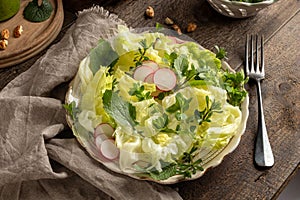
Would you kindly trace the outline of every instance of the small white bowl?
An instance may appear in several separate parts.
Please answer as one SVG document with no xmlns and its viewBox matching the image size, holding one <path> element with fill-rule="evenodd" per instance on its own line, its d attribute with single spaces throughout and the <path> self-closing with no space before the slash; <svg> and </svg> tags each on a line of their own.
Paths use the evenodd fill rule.
<svg viewBox="0 0 300 200">
<path fill-rule="evenodd" d="M 256 15 L 260 10 L 274 3 L 277 0 L 268 0 L 256 3 L 250 3 L 234 1 L 226 0 L 207 0 L 212 7 L 218 12 L 223 15 L 234 18 L 244 18 Z"/>
</svg>

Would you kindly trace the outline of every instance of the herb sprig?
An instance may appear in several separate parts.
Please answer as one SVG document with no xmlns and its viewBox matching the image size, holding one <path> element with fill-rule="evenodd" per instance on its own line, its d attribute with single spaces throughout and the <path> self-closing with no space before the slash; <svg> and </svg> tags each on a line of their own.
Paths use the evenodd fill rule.
<svg viewBox="0 0 300 200">
<path fill-rule="evenodd" d="M 145 86 L 138 83 L 136 83 L 132 86 L 134 87 L 132 89 L 131 87 L 128 93 L 132 96 L 136 96 L 138 99 L 138 101 L 142 101 L 145 100 L 150 99 L 152 98 L 150 90 L 149 92 L 145 91 Z"/>
<path fill-rule="evenodd" d="M 193 174 L 194 174 L 198 171 L 203 171 L 203 167 L 201 165 L 202 160 L 200 159 L 195 160 L 196 155 L 197 157 L 197 152 L 198 148 L 194 146 L 193 146 L 191 150 L 189 152 L 185 152 L 181 159 L 180 159 L 173 163 L 168 163 L 168 165 L 161 170 L 163 171 L 160 172 L 156 170 L 149 173 L 152 178 L 156 180 L 165 180 L 169 178 L 170 177 L 177 175 L 181 175 L 185 178 L 191 178 Z"/>
<path fill-rule="evenodd" d="M 245 78 L 243 70 L 240 71 L 235 73 L 232 73 L 227 70 L 223 75 L 224 88 L 227 92 L 228 98 L 228 103 L 229 103 L 234 106 L 240 106 L 241 104 L 244 100 L 247 95 L 247 91 L 245 90 L 244 85 L 248 82 L 248 78 L 249 77 Z"/>
<path fill-rule="evenodd" d="M 200 111 L 196 109 L 194 112 L 195 118 L 196 118 L 199 125 L 200 125 L 204 122 L 211 122 L 211 119 L 210 119 L 214 112 L 215 113 L 222 113 L 221 107 L 221 103 L 220 102 L 212 101 L 211 106 L 210 104 L 210 100 L 208 96 L 206 96 L 206 108 L 205 106 L 204 110 Z"/>
<path fill-rule="evenodd" d="M 77 113 L 81 112 L 80 111 L 79 108 L 76 107 L 76 102 L 74 101 L 70 102 L 72 103 L 67 104 L 63 104 L 63 106 L 67 112 L 71 117 L 73 120 L 76 118 Z"/>
<path fill-rule="evenodd" d="M 221 59 L 219 60 L 226 59 L 227 59 L 227 53 L 225 49 L 226 48 L 220 47 L 216 45 L 215 48 L 217 52 L 216 53 L 216 58 Z"/>
<path fill-rule="evenodd" d="M 146 39 L 144 39 L 139 42 L 139 43 L 141 47 L 138 48 L 138 51 L 135 55 L 134 60 L 136 67 L 142 64 L 143 60 L 144 61 L 150 60 L 148 59 L 150 58 L 145 55 L 147 51 L 153 44 L 152 42 L 150 45 L 147 45 L 147 43 Z"/>
</svg>

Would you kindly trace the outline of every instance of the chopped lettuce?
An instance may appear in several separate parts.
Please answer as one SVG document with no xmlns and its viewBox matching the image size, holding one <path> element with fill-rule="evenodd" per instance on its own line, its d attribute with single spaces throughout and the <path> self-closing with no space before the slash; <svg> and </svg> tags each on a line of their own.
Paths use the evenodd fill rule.
<svg viewBox="0 0 300 200">
<path fill-rule="evenodd" d="M 130 173 L 144 172 L 157 177 L 169 178 L 167 174 L 179 174 L 190 177 L 191 172 L 179 170 L 184 166 L 189 166 L 184 169 L 201 169 L 193 165 L 199 165 L 201 159 L 193 160 L 197 151 L 201 155 L 208 151 L 223 148 L 237 132 L 241 122 L 242 116 L 239 106 L 246 94 L 243 87 L 244 77 L 239 75 L 235 76 L 227 72 L 222 71 L 222 63 L 213 52 L 201 48 L 194 42 L 179 41 L 162 33 L 134 33 L 124 26 L 119 26 L 119 33 L 109 41 L 102 40 L 80 64 L 78 74 L 81 81 L 81 91 L 82 95 L 78 106 L 79 110 L 77 117 L 79 124 L 89 132 L 93 132 L 97 125 L 104 122 L 110 123 L 115 129 L 114 137 L 116 145 L 120 149 L 119 166 L 122 171 Z M 171 68 L 175 73 L 177 80 L 175 88 L 170 91 L 159 91 L 154 83 L 148 83 L 133 79 L 134 69 L 140 65 L 143 60 L 150 60 L 156 63 L 161 68 Z M 169 172 L 159 176 L 164 170 Z"/>
</svg>

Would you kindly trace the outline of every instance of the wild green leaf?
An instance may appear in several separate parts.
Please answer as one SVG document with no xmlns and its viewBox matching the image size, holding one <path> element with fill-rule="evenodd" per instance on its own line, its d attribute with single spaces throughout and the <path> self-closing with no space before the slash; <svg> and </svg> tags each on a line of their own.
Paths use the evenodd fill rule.
<svg viewBox="0 0 300 200">
<path fill-rule="evenodd" d="M 46 20 L 50 17 L 53 10 L 53 8 L 49 0 L 42 0 L 41 6 L 40 4 L 39 6 L 38 0 L 32 0 L 32 1 L 28 3 L 23 12 L 23 15 L 26 20 L 33 22 L 41 22 Z"/>
<path fill-rule="evenodd" d="M 136 124 L 135 120 L 136 112 L 135 107 L 128 102 L 124 101 L 117 93 L 107 89 L 103 95 L 103 106 L 106 112 L 119 124 L 123 126 L 129 126 L 134 127 Z"/>
<path fill-rule="evenodd" d="M 111 72 L 114 65 L 115 65 L 118 60 L 119 56 L 118 55 L 112 48 L 109 42 L 104 40 L 100 40 L 98 44 L 95 48 L 91 50 L 90 55 L 90 68 L 94 75 L 97 72 L 101 66 L 109 67 Z"/>
</svg>

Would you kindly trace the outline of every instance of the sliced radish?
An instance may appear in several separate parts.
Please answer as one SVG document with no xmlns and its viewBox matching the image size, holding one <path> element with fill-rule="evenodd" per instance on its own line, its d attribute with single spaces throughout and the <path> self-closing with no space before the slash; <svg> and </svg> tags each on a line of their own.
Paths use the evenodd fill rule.
<svg viewBox="0 0 300 200">
<path fill-rule="evenodd" d="M 185 43 L 185 41 L 173 36 L 168 36 L 169 40 L 170 38 L 174 44 L 180 44 Z"/>
<path fill-rule="evenodd" d="M 95 143 L 96 147 L 100 150 L 101 148 L 101 144 L 102 146 L 103 141 L 107 140 L 107 137 L 103 134 L 101 134 L 95 137 Z"/>
<path fill-rule="evenodd" d="M 119 150 L 114 143 L 114 141 L 110 139 L 106 139 L 108 140 L 104 140 L 101 145 L 100 150 L 103 156 L 108 159 L 111 160 L 112 160 L 116 159 L 119 155 Z"/>
<path fill-rule="evenodd" d="M 148 75 L 144 80 L 144 82 L 152 84 L 153 82 L 154 84 L 153 76 L 154 78 L 154 73 L 152 73 Z"/>
<path fill-rule="evenodd" d="M 114 129 L 110 124 L 106 123 L 102 123 L 98 125 L 95 129 L 94 133 L 94 137 L 96 137 L 101 134 L 105 134 L 106 136 L 110 138 L 110 136 L 111 138 L 114 132 Z"/>
<path fill-rule="evenodd" d="M 155 71 L 155 69 L 154 71 L 151 67 L 144 65 L 140 65 L 142 66 L 137 67 L 134 72 L 133 74 L 133 78 L 136 80 L 144 81 L 144 80 L 147 76 Z"/>
<path fill-rule="evenodd" d="M 176 85 L 177 80 L 176 75 L 171 69 L 167 68 L 160 68 L 154 73 L 153 80 L 156 85 L 157 88 L 162 91 L 169 91 L 173 89 Z"/>
<path fill-rule="evenodd" d="M 159 65 L 154 61 L 149 60 L 147 61 L 143 61 L 142 65 L 144 66 L 148 66 L 151 67 L 155 72 L 159 67 Z"/>
</svg>

